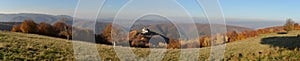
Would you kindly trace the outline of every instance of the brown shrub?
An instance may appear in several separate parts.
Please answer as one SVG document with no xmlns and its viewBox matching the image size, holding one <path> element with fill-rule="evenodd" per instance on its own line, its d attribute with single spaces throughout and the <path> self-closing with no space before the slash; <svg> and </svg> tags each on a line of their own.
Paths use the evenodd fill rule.
<svg viewBox="0 0 300 61">
<path fill-rule="evenodd" d="M 14 32 L 21 32 L 20 26 L 18 25 L 14 25 L 11 31 Z"/>
<path fill-rule="evenodd" d="M 135 38 L 135 37 L 138 33 L 138 31 L 136 30 L 132 30 L 134 31 L 129 32 L 129 39 L 127 40 L 130 40 L 134 38 Z"/>
<path fill-rule="evenodd" d="M 130 45 L 133 47 L 138 47 L 147 48 L 151 45 L 149 45 L 149 41 L 148 38 L 143 37 L 142 35 L 138 35 L 137 37 L 131 40 L 130 41 Z"/>
<path fill-rule="evenodd" d="M 229 43 L 230 42 L 237 41 L 238 39 L 238 33 L 235 31 L 231 32 L 228 32 L 227 34 Z"/>
<path fill-rule="evenodd" d="M 56 34 L 61 32 L 62 31 L 66 29 L 64 28 L 68 28 L 68 25 L 63 22 L 59 21 L 57 23 L 56 21 L 53 25 L 54 30 Z"/>
<path fill-rule="evenodd" d="M 238 40 L 246 39 L 246 34 L 244 33 L 239 33 L 237 39 Z"/>
<path fill-rule="evenodd" d="M 181 48 L 181 44 L 179 40 L 170 39 L 169 44 L 167 46 L 168 49 L 180 49 Z"/>
<path fill-rule="evenodd" d="M 294 26 L 295 30 L 300 30 L 300 27 L 298 23 L 295 23 Z"/>
<path fill-rule="evenodd" d="M 38 25 L 37 30 L 39 34 L 41 34 L 45 35 L 54 36 L 56 34 L 53 32 L 54 28 L 49 24 L 44 22 L 42 22 Z"/>
<path fill-rule="evenodd" d="M 35 33 L 36 31 L 37 24 L 36 26 L 36 23 L 32 20 L 28 20 L 30 21 L 25 20 L 21 25 L 20 28 L 22 32 L 27 33 Z"/>
<path fill-rule="evenodd" d="M 65 27 L 65 29 L 59 32 L 58 35 L 59 36 L 64 37 L 68 39 L 71 39 L 72 35 L 72 30 L 69 28 Z"/>
<path fill-rule="evenodd" d="M 182 43 L 181 48 L 199 48 L 200 46 L 200 45 L 199 41 L 195 41 L 189 40 L 191 41 L 181 41 L 181 45 Z"/>
<path fill-rule="evenodd" d="M 200 47 L 206 47 L 211 45 L 211 38 L 208 36 L 203 36 L 205 37 L 201 37 L 199 41 L 200 43 Z"/>
<path fill-rule="evenodd" d="M 102 34 L 108 42 L 112 42 L 111 32 L 112 28 L 112 24 L 108 24 L 105 28 Z"/>
<path fill-rule="evenodd" d="M 72 35 L 72 27 L 71 26 L 64 23 L 64 22 L 59 21 L 53 24 L 54 33 L 58 35 L 57 36 L 64 38 L 71 39 Z"/>
<path fill-rule="evenodd" d="M 254 37 L 258 35 L 257 32 L 258 31 L 250 31 L 248 35 L 250 36 L 248 37 Z"/>
</svg>

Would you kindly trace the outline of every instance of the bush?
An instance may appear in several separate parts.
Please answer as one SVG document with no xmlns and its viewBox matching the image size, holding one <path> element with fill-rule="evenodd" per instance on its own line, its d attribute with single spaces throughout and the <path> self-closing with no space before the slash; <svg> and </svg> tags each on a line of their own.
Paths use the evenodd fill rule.
<svg viewBox="0 0 300 61">
<path fill-rule="evenodd" d="M 112 32 L 112 24 L 108 24 L 105 28 L 102 34 L 104 36 L 107 41 L 112 43 L 111 30 Z"/>
<path fill-rule="evenodd" d="M 227 33 L 229 43 L 230 42 L 237 41 L 238 39 L 238 33 L 235 31 Z"/>
<path fill-rule="evenodd" d="M 147 48 L 150 47 L 149 43 L 149 39 L 142 36 L 143 35 L 138 35 L 137 37 L 129 41 L 130 42 L 130 46 L 135 47 Z"/>
<path fill-rule="evenodd" d="M 294 26 L 295 30 L 300 30 L 300 27 L 298 23 L 295 23 Z"/>
<path fill-rule="evenodd" d="M 199 41 L 200 43 L 200 47 L 205 47 L 210 46 L 211 42 L 211 38 L 208 36 L 203 36 L 205 37 L 201 37 Z"/>
<path fill-rule="evenodd" d="M 169 43 L 167 47 L 169 49 L 180 49 L 181 48 L 181 44 L 179 40 L 170 39 Z"/>
<path fill-rule="evenodd" d="M 49 24 L 44 22 L 42 22 L 38 25 L 37 29 L 38 33 L 44 35 L 54 36 L 56 34 L 53 32 L 54 28 Z"/>
<path fill-rule="evenodd" d="M 11 31 L 14 32 L 21 32 L 20 26 L 18 25 L 14 25 Z"/>
<path fill-rule="evenodd" d="M 36 23 L 32 20 L 27 21 L 26 19 L 21 25 L 20 28 L 21 31 L 25 33 L 35 33 L 36 31 L 36 27 L 37 27 Z"/>
<path fill-rule="evenodd" d="M 56 34 L 60 33 L 62 31 L 66 29 L 64 28 L 68 28 L 68 25 L 63 22 L 59 21 L 57 23 L 56 21 L 53 25 L 54 30 Z"/>
<path fill-rule="evenodd" d="M 64 38 L 71 39 L 72 35 L 72 27 L 64 23 L 64 22 L 59 21 L 53 24 L 54 32 L 56 35 L 57 33 L 57 36 Z"/>
</svg>

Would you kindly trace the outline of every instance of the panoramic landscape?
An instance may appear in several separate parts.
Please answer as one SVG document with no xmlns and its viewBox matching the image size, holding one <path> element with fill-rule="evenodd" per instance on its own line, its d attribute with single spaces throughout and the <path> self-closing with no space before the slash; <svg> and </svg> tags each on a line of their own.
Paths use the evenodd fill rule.
<svg viewBox="0 0 300 61">
<path fill-rule="evenodd" d="M 299 1 L 288 0 L 284 1 L 263 1 L 259 0 L 243 1 L 209 0 L 211 1 L 199 0 L 172 0 L 168 1 L 150 0 L 129 1 L 125 0 L 89 0 L 42 0 L 29 0 L 23 2 L 19 0 L 4 0 L 0 2 L 0 60 L 3 61 L 296 61 L 300 60 L 300 17 L 297 6 L 300 6 Z"/>
</svg>

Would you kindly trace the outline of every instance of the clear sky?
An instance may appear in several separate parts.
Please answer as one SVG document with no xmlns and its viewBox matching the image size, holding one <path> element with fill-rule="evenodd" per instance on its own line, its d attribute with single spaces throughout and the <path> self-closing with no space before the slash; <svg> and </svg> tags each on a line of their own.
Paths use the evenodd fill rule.
<svg viewBox="0 0 300 61">
<path fill-rule="evenodd" d="M 300 0 L 220 0 L 220 3 L 226 18 L 243 19 L 249 19 L 268 20 L 272 20 L 276 21 L 280 20 L 284 20 L 287 18 L 291 18 L 295 20 L 296 21 L 300 21 Z M 59 15 L 68 15 L 72 16 L 74 13 L 78 0 L 0 0 L 0 13 L 41 13 Z M 104 6 L 102 11 L 100 16 L 103 16 L 100 18 L 107 18 L 114 17 L 114 16 L 118 10 L 120 8 L 125 4 L 127 0 L 107 0 L 107 1 Z M 188 10 L 193 17 L 202 17 L 206 16 L 203 13 L 202 9 L 195 0 L 177 0 L 182 6 Z M 162 7 L 158 6 L 154 9 L 167 9 Z M 135 13 L 133 9 L 130 13 Z M 163 3 L 168 4 L 168 2 L 160 2 Z M 143 6 L 143 4 L 139 5 L 136 6 Z M 168 9 L 172 10 L 172 8 L 166 8 Z M 91 6 L 86 6 L 89 7 L 93 7 Z M 88 9 L 85 10 L 88 12 Z M 144 2 L 142 3 L 146 3 L 148 2 Z M 179 16 L 181 15 L 176 15 Z"/>
</svg>

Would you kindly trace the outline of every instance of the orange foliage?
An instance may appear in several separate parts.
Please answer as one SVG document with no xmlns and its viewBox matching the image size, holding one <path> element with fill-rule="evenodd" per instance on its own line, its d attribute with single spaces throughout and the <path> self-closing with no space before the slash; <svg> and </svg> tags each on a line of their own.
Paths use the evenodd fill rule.
<svg viewBox="0 0 300 61">
<path fill-rule="evenodd" d="M 206 47 L 211 45 L 211 37 L 209 36 L 203 36 L 205 37 L 201 37 L 199 41 L 200 43 L 200 47 Z"/>
<path fill-rule="evenodd" d="M 11 31 L 14 32 L 21 32 L 20 26 L 18 25 L 14 25 Z"/>
<path fill-rule="evenodd" d="M 170 39 L 169 43 L 167 47 L 169 49 L 180 49 L 181 48 L 181 44 L 179 40 Z"/>
<path fill-rule="evenodd" d="M 133 47 L 139 47 L 146 48 L 150 46 L 149 43 L 148 38 L 143 37 L 142 35 L 138 35 L 137 37 L 130 41 L 130 45 Z"/>
<path fill-rule="evenodd" d="M 112 24 L 108 24 L 105 28 L 102 34 L 104 37 L 104 39 L 105 37 L 107 41 L 112 43 L 111 31 L 112 29 Z"/>
<path fill-rule="evenodd" d="M 39 34 L 40 34 L 54 36 L 56 34 L 53 32 L 54 28 L 49 24 L 44 22 L 42 22 L 38 25 L 37 30 Z"/>
<path fill-rule="evenodd" d="M 229 32 L 226 34 L 228 37 L 228 42 L 231 42 L 239 40 L 238 39 L 238 33 L 235 31 L 231 32 Z"/>
<path fill-rule="evenodd" d="M 54 22 L 53 26 L 55 33 L 58 33 L 64 30 L 65 30 L 66 26 L 68 29 L 68 25 L 63 22 L 59 21 L 55 23 Z"/>
<path fill-rule="evenodd" d="M 294 26 L 295 31 L 296 30 L 300 30 L 300 27 L 298 23 L 295 23 Z"/>
<path fill-rule="evenodd" d="M 28 20 L 30 21 L 25 20 L 21 25 L 20 28 L 22 32 L 27 33 L 35 33 L 36 31 L 37 24 L 36 26 L 36 23 L 32 20 Z"/>
</svg>

